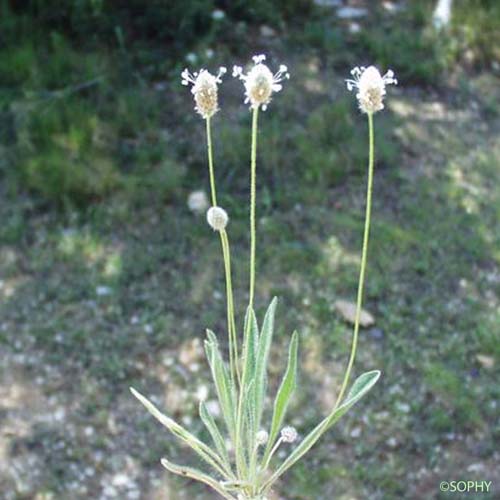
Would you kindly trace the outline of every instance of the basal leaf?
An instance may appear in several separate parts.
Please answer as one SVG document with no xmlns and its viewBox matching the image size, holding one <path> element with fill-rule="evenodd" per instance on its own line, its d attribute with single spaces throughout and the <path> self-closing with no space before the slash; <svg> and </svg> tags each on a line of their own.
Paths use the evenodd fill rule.
<svg viewBox="0 0 500 500">
<path fill-rule="evenodd" d="M 209 432 L 211 436 L 215 446 L 220 456 L 225 462 L 228 468 L 230 469 L 230 462 L 225 442 L 223 438 L 213 417 L 208 410 L 204 402 L 200 402 L 199 411 L 200 417 L 205 426 Z"/>
<path fill-rule="evenodd" d="M 229 500 L 237 500 L 234 496 L 224 489 L 222 485 L 219 482 L 208 475 L 196 469 L 190 467 L 177 465 L 164 458 L 160 462 L 165 468 L 171 472 L 179 475 L 185 477 L 199 481 L 206 484 L 215 490 L 223 497 Z"/>
<path fill-rule="evenodd" d="M 275 311 L 278 299 L 274 298 L 269 306 L 265 316 L 259 340 L 256 360 L 254 384 L 255 397 L 255 433 L 260 426 L 267 383 L 267 364 L 273 335 Z"/>
<path fill-rule="evenodd" d="M 343 403 L 339 407 L 335 409 L 308 434 L 302 441 L 292 452 L 265 484 L 262 490 L 263 493 L 287 470 L 292 466 L 309 451 L 324 433 L 335 423 L 357 402 L 373 387 L 380 377 L 380 371 L 374 370 L 363 374 L 357 378 Z"/>
<path fill-rule="evenodd" d="M 289 352 L 287 368 L 285 373 L 274 403 L 274 409 L 269 438 L 263 460 L 264 464 L 272 448 L 284 420 L 289 402 L 293 392 L 296 388 L 297 368 L 298 342 L 298 333 L 294 332 L 291 339 L 289 347 Z"/>
<path fill-rule="evenodd" d="M 146 408 L 149 412 L 173 434 L 194 450 L 198 455 L 216 470 L 224 477 L 231 478 L 232 476 L 231 472 L 226 469 L 220 457 L 210 448 L 204 443 L 172 419 L 161 412 L 146 398 L 133 388 L 130 389 L 132 393 Z"/>
<path fill-rule="evenodd" d="M 235 419 L 236 415 L 235 404 L 235 391 L 227 371 L 226 367 L 219 350 L 217 340 L 215 334 L 209 330 L 207 330 L 208 341 L 205 341 L 205 347 L 209 361 L 222 413 L 224 417 L 230 436 L 234 439 L 235 431 Z"/>
</svg>

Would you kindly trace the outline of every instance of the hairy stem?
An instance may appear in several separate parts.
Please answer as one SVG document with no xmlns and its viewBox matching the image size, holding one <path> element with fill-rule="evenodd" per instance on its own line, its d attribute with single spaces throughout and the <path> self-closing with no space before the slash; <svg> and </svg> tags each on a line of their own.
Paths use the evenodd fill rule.
<svg viewBox="0 0 500 500">
<path fill-rule="evenodd" d="M 226 231 L 220 231 L 221 243 L 224 263 L 226 284 L 227 310 L 227 323 L 229 342 L 230 369 L 232 380 L 235 385 L 237 380 L 239 381 L 238 354 L 235 320 L 233 294 L 231 272 L 231 262 L 229 242 Z M 217 201 L 214 168 L 210 118 L 206 118 L 207 147 L 211 195 L 212 205 L 216 207 Z"/>
<path fill-rule="evenodd" d="M 225 230 L 221 230 L 220 233 L 224 259 L 226 280 L 227 306 L 227 317 L 229 337 L 229 343 L 230 369 L 233 379 L 238 381 L 238 384 L 241 385 L 241 381 L 238 363 L 238 350 L 236 330 L 234 314 L 234 306 L 232 282 L 231 269 L 231 260 L 229 242 L 227 234 Z"/>
<path fill-rule="evenodd" d="M 256 242 L 256 222 L 255 218 L 256 204 L 256 166 L 257 144 L 258 114 L 259 107 L 253 108 L 252 123 L 251 154 L 251 165 L 250 188 L 250 231 L 251 235 L 250 262 L 250 278 L 249 301 L 250 308 L 253 308 L 255 281 L 255 264 Z"/>
<path fill-rule="evenodd" d="M 207 149 L 208 155 L 209 175 L 210 179 L 211 195 L 212 205 L 215 206 L 217 205 L 217 200 L 215 182 L 214 168 L 213 155 L 212 141 L 211 134 L 211 129 L 210 116 L 206 120 Z"/>
<path fill-rule="evenodd" d="M 340 392 L 336 401 L 335 408 L 338 407 L 342 400 L 349 381 L 356 354 L 362 306 L 368 247 L 370 228 L 371 211 L 373 182 L 374 164 L 374 138 L 373 115 L 368 112 L 369 140 L 369 158 L 366 205 L 365 223 L 360 272 L 359 277 L 355 318 L 354 330 L 351 351 L 349 361 Z"/>
</svg>

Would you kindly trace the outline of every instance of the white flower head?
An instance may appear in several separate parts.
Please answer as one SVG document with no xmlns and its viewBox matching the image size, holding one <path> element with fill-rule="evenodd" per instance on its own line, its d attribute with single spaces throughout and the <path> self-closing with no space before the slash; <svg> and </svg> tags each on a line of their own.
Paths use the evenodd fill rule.
<svg viewBox="0 0 500 500">
<path fill-rule="evenodd" d="M 195 109 L 203 118 L 207 119 L 214 115 L 218 110 L 218 86 L 222 81 L 222 77 L 227 71 L 225 67 L 221 67 L 218 72 L 217 76 L 212 75 L 208 70 L 202 69 L 198 72 L 191 74 L 187 68 L 181 73 L 182 79 L 182 84 L 186 86 L 192 83 L 192 92 L 196 104 Z"/>
<path fill-rule="evenodd" d="M 397 80 L 394 77 L 394 72 L 390 69 L 382 76 L 378 69 L 374 65 L 367 68 L 363 67 L 355 67 L 351 72 L 353 79 L 346 80 L 348 90 L 351 91 L 355 89 L 358 90 L 356 96 L 358 100 L 360 109 L 365 113 L 372 114 L 384 108 L 383 100 L 386 93 L 385 85 L 393 84 L 397 84 Z"/>
<path fill-rule="evenodd" d="M 207 212 L 207 221 L 214 231 L 220 231 L 224 230 L 227 225 L 229 218 L 227 212 L 223 208 L 216 206 L 212 206 Z"/>
<path fill-rule="evenodd" d="M 244 82 L 245 92 L 245 103 L 250 103 L 250 107 L 254 109 L 260 107 L 265 111 L 269 103 L 274 92 L 279 92 L 282 88 L 281 82 L 285 79 L 289 79 L 288 69 L 285 65 L 281 65 L 275 74 L 272 73 L 268 66 L 262 62 L 266 60 L 266 55 L 257 55 L 253 57 L 254 65 L 247 74 L 244 74 L 240 66 L 233 66 L 233 77 L 237 77 Z"/>
<path fill-rule="evenodd" d="M 265 430 L 259 430 L 256 435 L 256 439 L 257 445 L 262 445 L 266 444 L 269 438 L 269 435 L 267 431 Z"/>
<path fill-rule="evenodd" d="M 190 211 L 197 215 L 201 215 L 204 214 L 209 206 L 209 202 L 205 191 L 200 190 L 198 191 L 194 191 L 189 194 L 187 202 L 188 207 Z"/>
<path fill-rule="evenodd" d="M 298 434 L 296 429 L 294 427 L 290 426 L 285 426 L 281 431 L 281 438 L 283 442 L 292 443 L 298 438 Z"/>
</svg>

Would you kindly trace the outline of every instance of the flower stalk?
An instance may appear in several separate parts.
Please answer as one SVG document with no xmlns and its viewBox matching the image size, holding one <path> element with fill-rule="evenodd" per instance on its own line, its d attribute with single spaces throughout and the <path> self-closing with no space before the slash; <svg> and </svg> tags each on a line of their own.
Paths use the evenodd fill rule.
<svg viewBox="0 0 500 500">
<path fill-rule="evenodd" d="M 213 154 L 212 138 L 211 129 L 211 121 L 210 117 L 205 118 L 206 126 L 207 149 L 209 172 L 209 178 L 210 182 L 211 194 L 212 206 L 217 206 L 217 197 L 216 190 L 214 169 Z"/>
<path fill-rule="evenodd" d="M 250 257 L 250 270 L 249 307 L 252 308 L 254 303 L 256 263 L 255 264 L 256 246 L 256 171 L 257 149 L 258 117 L 259 107 L 254 107 L 252 115 L 251 155 L 250 190 L 250 236 L 251 240 Z"/>
<path fill-rule="evenodd" d="M 227 323 L 229 344 L 230 371 L 233 384 L 240 383 L 240 378 L 238 362 L 238 350 L 235 320 L 233 291 L 232 282 L 231 259 L 229 240 L 225 229 L 221 229 L 220 236 L 223 255 L 226 285 L 227 309 Z M 211 191 L 212 208 L 217 206 L 217 199 L 214 166 L 210 116 L 206 118 L 207 153 L 208 157 L 209 174 Z"/>
<path fill-rule="evenodd" d="M 341 403 L 349 381 L 357 350 L 360 322 L 362 308 L 367 259 L 370 230 L 374 166 L 374 136 L 373 113 L 368 113 L 369 143 L 369 155 L 368 174 L 366 198 L 366 207 L 363 239 L 361 261 L 358 285 L 356 309 L 352 344 L 348 364 L 340 391 L 335 404 L 335 409 Z"/>
</svg>

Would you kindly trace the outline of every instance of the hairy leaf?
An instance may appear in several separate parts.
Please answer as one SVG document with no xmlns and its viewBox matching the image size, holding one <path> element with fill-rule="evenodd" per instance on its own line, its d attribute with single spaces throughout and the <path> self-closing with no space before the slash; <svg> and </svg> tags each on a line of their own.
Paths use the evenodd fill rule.
<svg viewBox="0 0 500 500">
<path fill-rule="evenodd" d="M 190 467 L 177 465 L 163 458 L 160 463 L 169 471 L 184 477 L 196 480 L 206 484 L 212 488 L 225 498 L 229 500 L 237 500 L 234 496 L 224 489 L 222 485 L 219 482 L 208 475 L 196 469 Z"/>
<path fill-rule="evenodd" d="M 226 447 L 225 441 L 221 434 L 213 417 L 208 410 L 204 402 L 200 402 L 199 409 L 200 418 L 209 432 L 220 456 L 224 461 L 230 470 L 230 462 Z"/>
<path fill-rule="evenodd" d="M 255 418 L 254 422 L 256 433 L 260 425 L 263 411 L 263 407 L 267 383 L 267 365 L 274 327 L 274 319 L 277 302 L 275 297 L 269 306 L 265 316 L 259 341 L 258 346 L 255 370 L 254 387 L 255 394 L 254 398 L 255 404 Z"/>
<path fill-rule="evenodd" d="M 324 433 L 333 425 L 356 403 L 373 387 L 380 377 L 380 371 L 374 370 L 363 374 L 357 378 L 342 405 L 335 409 L 308 434 L 273 474 L 265 484 L 262 490 L 263 493 L 287 470 L 292 466 L 309 451 Z"/>
<path fill-rule="evenodd" d="M 198 455 L 216 470 L 224 477 L 231 478 L 232 474 L 225 469 L 220 457 L 210 448 L 204 443 L 172 419 L 162 413 L 146 398 L 133 388 L 130 388 L 132 393 L 146 408 L 149 412 L 173 434 L 194 450 Z"/>
<path fill-rule="evenodd" d="M 209 330 L 207 330 L 208 341 L 205 341 L 205 347 L 216 389 L 223 416 L 230 436 L 234 439 L 235 433 L 235 419 L 236 415 L 235 400 L 235 392 L 220 352 L 215 334 Z"/>
<path fill-rule="evenodd" d="M 274 410 L 269 438 L 263 460 L 265 462 L 272 448 L 284 420 L 289 402 L 293 392 L 296 388 L 297 368 L 298 342 L 298 333 L 294 332 L 291 339 L 289 347 L 289 352 L 287 368 L 285 373 L 274 403 Z"/>
</svg>

